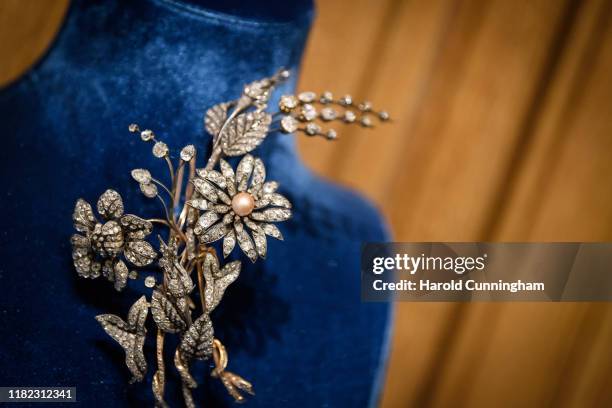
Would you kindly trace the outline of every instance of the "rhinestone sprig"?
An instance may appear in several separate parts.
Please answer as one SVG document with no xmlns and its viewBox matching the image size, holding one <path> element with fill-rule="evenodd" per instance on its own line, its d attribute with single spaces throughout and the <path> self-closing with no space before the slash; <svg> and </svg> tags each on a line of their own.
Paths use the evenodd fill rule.
<svg viewBox="0 0 612 408">
<path fill-rule="evenodd" d="M 321 124 L 335 121 L 347 124 L 357 124 L 365 128 L 371 128 L 375 126 L 375 120 L 386 122 L 390 120 L 389 114 L 385 111 L 375 111 L 370 102 L 366 101 L 359 103 L 354 103 L 351 95 L 346 95 L 338 99 L 334 98 L 332 92 L 326 91 L 319 95 L 314 92 L 308 91 L 293 95 L 283 95 L 279 102 L 279 109 L 283 114 L 278 122 L 283 133 L 301 132 L 309 136 L 321 136 L 333 141 L 338 136 L 336 130 L 332 128 L 324 130 Z"/>
</svg>

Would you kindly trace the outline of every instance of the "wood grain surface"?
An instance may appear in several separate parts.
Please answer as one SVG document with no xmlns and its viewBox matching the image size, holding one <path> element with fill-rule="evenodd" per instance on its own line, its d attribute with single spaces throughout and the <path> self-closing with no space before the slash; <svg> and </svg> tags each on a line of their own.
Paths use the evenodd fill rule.
<svg viewBox="0 0 612 408">
<path fill-rule="evenodd" d="M 302 89 L 351 92 L 355 99 L 368 99 L 391 112 L 394 123 L 373 131 L 349 127 L 338 129 L 342 139 L 334 143 L 302 138 L 298 144 L 305 161 L 320 175 L 359 190 L 377 204 L 388 219 L 396 241 L 612 241 L 612 2 L 604 0 L 405 0 L 322 0 L 308 45 L 300 81 Z M 607 304 L 495 303 L 398 303 L 394 337 L 382 407 L 612 407 L 612 307 Z M 15 79 L 41 56 L 57 31 L 67 4 L 66 0 L 40 1 L 3 0 L 0 5 L 0 85 Z"/>
</svg>

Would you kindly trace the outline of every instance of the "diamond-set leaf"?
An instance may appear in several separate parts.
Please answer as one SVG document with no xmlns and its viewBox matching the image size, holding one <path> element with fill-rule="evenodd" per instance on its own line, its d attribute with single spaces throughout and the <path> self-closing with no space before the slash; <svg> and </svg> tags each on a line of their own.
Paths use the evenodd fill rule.
<svg viewBox="0 0 612 408">
<path fill-rule="evenodd" d="M 239 275 L 241 266 L 240 260 L 228 263 L 219 271 L 219 263 L 216 257 L 210 253 L 207 253 L 203 264 L 203 272 L 206 283 L 206 286 L 204 291 L 206 311 L 210 313 L 213 309 L 214 310 L 221 300 L 227 287 L 236 280 Z"/>
<path fill-rule="evenodd" d="M 248 153 L 260 144 L 267 135 L 272 118 L 268 113 L 261 111 L 241 113 L 229 122 L 220 134 L 222 151 L 228 156 L 239 156 Z"/>
<path fill-rule="evenodd" d="M 193 358 L 202 360 L 207 359 L 212 355 L 214 334 L 212 323 L 208 314 L 204 313 L 194 321 L 185 333 L 183 338 L 179 346 L 182 355 L 188 360 L 193 359 Z"/>
<path fill-rule="evenodd" d="M 128 313 L 128 324 L 135 329 L 136 333 L 146 333 L 145 325 L 145 321 L 148 313 L 148 309 L 149 305 L 144 295 L 138 301 L 133 304 Z"/>
<path fill-rule="evenodd" d="M 159 329 L 167 333 L 175 333 L 184 331 L 187 327 L 187 324 L 178 308 L 172 300 L 165 295 L 159 290 L 155 289 L 153 292 L 151 302 L 151 313 Z"/>
<path fill-rule="evenodd" d="M 127 322 L 115 315 L 109 314 L 105 314 L 96 316 L 96 320 L 100 323 L 105 332 L 121 345 L 126 355 L 125 362 L 132 375 L 131 382 L 142 381 L 147 369 L 147 364 L 143 352 L 143 348 L 146 332 L 145 323 L 148 312 L 148 304 L 144 295 L 138 301 L 133 304 L 129 311 Z"/>
<path fill-rule="evenodd" d="M 214 106 L 207 110 L 204 121 L 206 131 L 212 136 L 214 141 L 217 138 L 218 134 L 221 129 L 223 124 L 226 120 L 227 116 L 227 112 L 229 105 L 228 103 L 221 103 Z"/>
<path fill-rule="evenodd" d="M 189 296 L 194 287 L 193 281 L 185 269 L 176 260 L 173 266 L 168 273 L 168 278 L 167 287 L 169 292 L 177 299 Z"/>
<path fill-rule="evenodd" d="M 122 291 L 125 287 L 127 283 L 129 272 L 128 268 L 122 260 L 118 260 L 115 264 L 113 269 L 114 273 L 114 288 L 118 291 Z"/>
</svg>

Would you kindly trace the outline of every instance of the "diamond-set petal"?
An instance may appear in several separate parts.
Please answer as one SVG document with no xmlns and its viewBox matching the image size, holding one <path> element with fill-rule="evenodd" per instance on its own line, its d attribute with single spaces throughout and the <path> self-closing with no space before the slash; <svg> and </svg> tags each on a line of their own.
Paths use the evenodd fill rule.
<svg viewBox="0 0 612 408">
<path fill-rule="evenodd" d="M 206 212 L 200 216 L 194 229 L 194 233 L 198 235 L 207 229 L 219 220 L 219 216 L 217 212 L 211 210 Z"/>
<path fill-rule="evenodd" d="M 260 258 L 265 258 L 267 253 L 267 240 L 265 235 L 262 230 L 254 230 L 252 231 L 253 241 L 254 241 L 256 250 Z"/>
<path fill-rule="evenodd" d="M 289 209 L 279 208 L 269 208 L 259 212 L 253 212 L 250 217 L 257 221 L 274 222 L 285 221 L 291 217 L 291 212 Z"/>
<path fill-rule="evenodd" d="M 254 161 L 254 163 L 251 183 L 250 192 L 256 196 L 258 196 L 259 192 L 262 188 L 265 180 L 266 174 L 265 168 L 262 160 L 257 157 Z"/>
<path fill-rule="evenodd" d="M 129 240 L 142 240 L 152 232 L 153 228 L 152 223 L 137 216 L 131 214 L 127 214 L 120 218 L 120 223 L 124 233 Z"/>
<path fill-rule="evenodd" d="M 272 237 L 282 241 L 284 238 L 282 234 L 278 228 L 273 224 L 267 223 L 263 223 L 262 222 L 261 227 L 265 234 Z"/>
<path fill-rule="evenodd" d="M 270 205 L 290 209 L 292 206 L 289 200 L 280 194 L 278 193 L 271 193 L 271 194 L 263 195 L 269 199 Z"/>
<path fill-rule="evenodd" d="M 234 224 L 234 229 L 236 233 L 237 240 L 239 245 L 242 250 L 252 262 L 255 262 L 257 258 L 257 253 L 255 249 L 254 244 L 251 238 L 240 221 L 239 221 Z"/>
<path fill-rule="evenodd" d="M 209 204 L 207 200 L 199 198 L 198 198 L 190 200 L 186 202 L 186 204 L 193 208 L 204 211 L 209 209 Z"/>
<path fill-rule="evenodd" d="M 86 238 L 75 234 L 72 238 L 73 248 L 72 255 L 73 263 L 78 275 L 84 278 L 97 278 L 100 274 L 99 263 L 95 262 L 90 248 L 85 246 L 75 245 L 75 241 L 81 241 L 81 238 L 86 239 L 88 243 L 90 241 Z M 97 263 L 98 267 L 94 267 Z"/>
<path fill-rule="evenodd" d="M 277 182 L 273 181 L 268 181 L 263 184 L 263 188 L 262 189 L 263 193 L 268 194 L 276 192 L 279 186 Z"/>
<path fill-rule="evenodd" d="M 235 179 L 237 184 L 237 190 L 243 192 L 241 191 L 246 191 L 248 185 L 249 179 L 253 170 L 254 160 L 253 156 L 246 154 L 243 158 L 239 163 L 237 167 Z"/>
<path fill-rule="evenodd" d="M 139 267 L 146 266 L 153 262 L 157 256 L 157 255 L 151 244 L 145 241 L 134 241 L 132 242 L 128 242 L 124 250 L 124 254 L 127 260 L 134 265 Z"/>
<path fill-rule="evenodd" d="M 224 238 L 223 243 L 223 255 L 225 259 L 230 253 L 231 253 L 235 246 L 236 242 L 236 237 L 235 232 L 232 228 L 227 234 Z"/>
<path fill-rule="evenodd" d="M 228 205 L 221 204 L 217 204 L 213 206 L 212 209 L 219 214 L 226 214 L 232 208 Z"/>
<path fill-rule="evenodd" d="M 220 188 L 225 189 L 226 187 L 227 181 L 226 177 L 222 175 L 222 174 L 215 170 L 206 170 L 198 169 L 197 172 L 198 176 L 207 180 L 213 183 Z"/>
<path fill-rule="evenodd" d="M 217 190 L 217 194 L 220 201 L 221 201 L 227 205 L 231 205 L 232 201 L 230 197 L 224 192 L 220 190 Z"/>
<path fill-rule="evenodd" d="M 114 190 L 108 189 L 101 195 L 97 203 L 97 209 L 99 214 L 106 220 L 114 219 L 119 217 L 123 214 L 124 208 L 122 199 L 120 195 Z"/>
<path fill-rule="evenodd" d="M 200 194 L 210 202 L 217 202 L 218 198 L 217 193 L 217 189 L 211 184 L 205 180 L 200 178 L 194 178 L 193 181 L 194 186 L 197 192 Z"/>
<path fill-rule="evenodd" d="M 74 227 L 77 231 L 85 233 L 91 231 L 95 225 L 96 221 L 91 205 L 83 199 L 78 199 L 73 213 L 73 219 Z"/>
<path fill-rule="evenodd" d="M 254 209 L 256 209 L 258 210 L 266 207 L 270 205 L 271 199 L 269 193 L 268 195 L 264 195 L 256 200 Z"/>
<path fill-rule="evenodd" d="M 219 163 L 222 175 L 226 178 L 226 187 L 228 194 L 232 196 L 236 194 L 236 189 L 235 174 L 233 169 L 230 164 L 226 161 L 220 158 Z"/>
<path fill-rule="evenodd" d="M 200 240 L 205 243 L 210 243 L 218 240 L 222 238 L 227 233 L 229 229 L 227 225 L 222 223 L 218 223 L 213 226 L 208 230 L 199 235 Z"/>
</svg>

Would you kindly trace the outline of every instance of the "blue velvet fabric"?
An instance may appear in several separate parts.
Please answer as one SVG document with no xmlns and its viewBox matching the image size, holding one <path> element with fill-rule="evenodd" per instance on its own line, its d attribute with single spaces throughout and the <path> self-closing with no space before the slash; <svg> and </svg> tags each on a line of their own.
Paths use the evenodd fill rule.
<svg viewBox="0 0 612 408">
<path fill-rule="evenodd" d="M 71 215 L 76 198 L 82 197 L 93 203 L 108 186 L 123 194 L 126 211 L 150 218 L 159 214 L 159 206 L 143 197 L 129 175 L 131 168 L 146 167 L 163 176 L 165 167 L 150 154 L 150 147 L 126 130 L 131 121 L 152 129 L 174 149 L 194 142 L 202 154 L 209 150 L 209 138 L 203 133 L 203 111 L 213 104 L 237 97 L 244 83 L 270 75 L 280 67 L 297 68 L 313 14 L 311 1 L 212 2 L 157 0 L 76 2 L 72 5 L 62 29 L 47 55 L 20 80 L 0 92 L 2 189 L 0 285 L 0 386 L 76 386 L 80 405 L 93 407 L 152 406 L 150 384 L 154 363 L 154 341 L 144 344 L 150 368 L 145 383 L 129 385 L 122 349 L 103 331 L 93 316 L 104 312 L 125 316 L 130 305 L 142 294 L 148 292 L 141 280 L 131 281 L 121 295 L 107 281 L 78 279 L 70 260 Z M 213 315 L 217 336 L 225 343 L 230 354 L 229 369 L 253 381 L 257 395 L 247 404 L 251 407 L 363 407 L 376 404 L 384 372 L 390 323 L 390 305 L 360 303 L 359 254 L 361 241 L 384 241 L 388 235 L 378 211 L 356 194 L 314 177 L 298 160 L 292 136 L 274 134 L 253 153 L 266 161 L 269 178 L 280 182 L 282 191 L 295 205 L 294 219 L 279 225 L 286 241 L 270 240 L 268 260 L 253 265 L 244 257 L 245 268 Z M 231 405 L 220 383 L 207 377 L 211 363 L 195 363 L 193 373 L 201 385 L 193 392 L 197 403 L 209 407 Z M 166 358 L 168 365 L 166 397 L 173 407 L 182 402 L 170 349 L 175 345 L 170 341 Z M 291 92 L 295 81 L 290 81 L 276 93 Z M 147 325 L 151 339 L 154 328 L 150 318 Z"/>
</svg>

